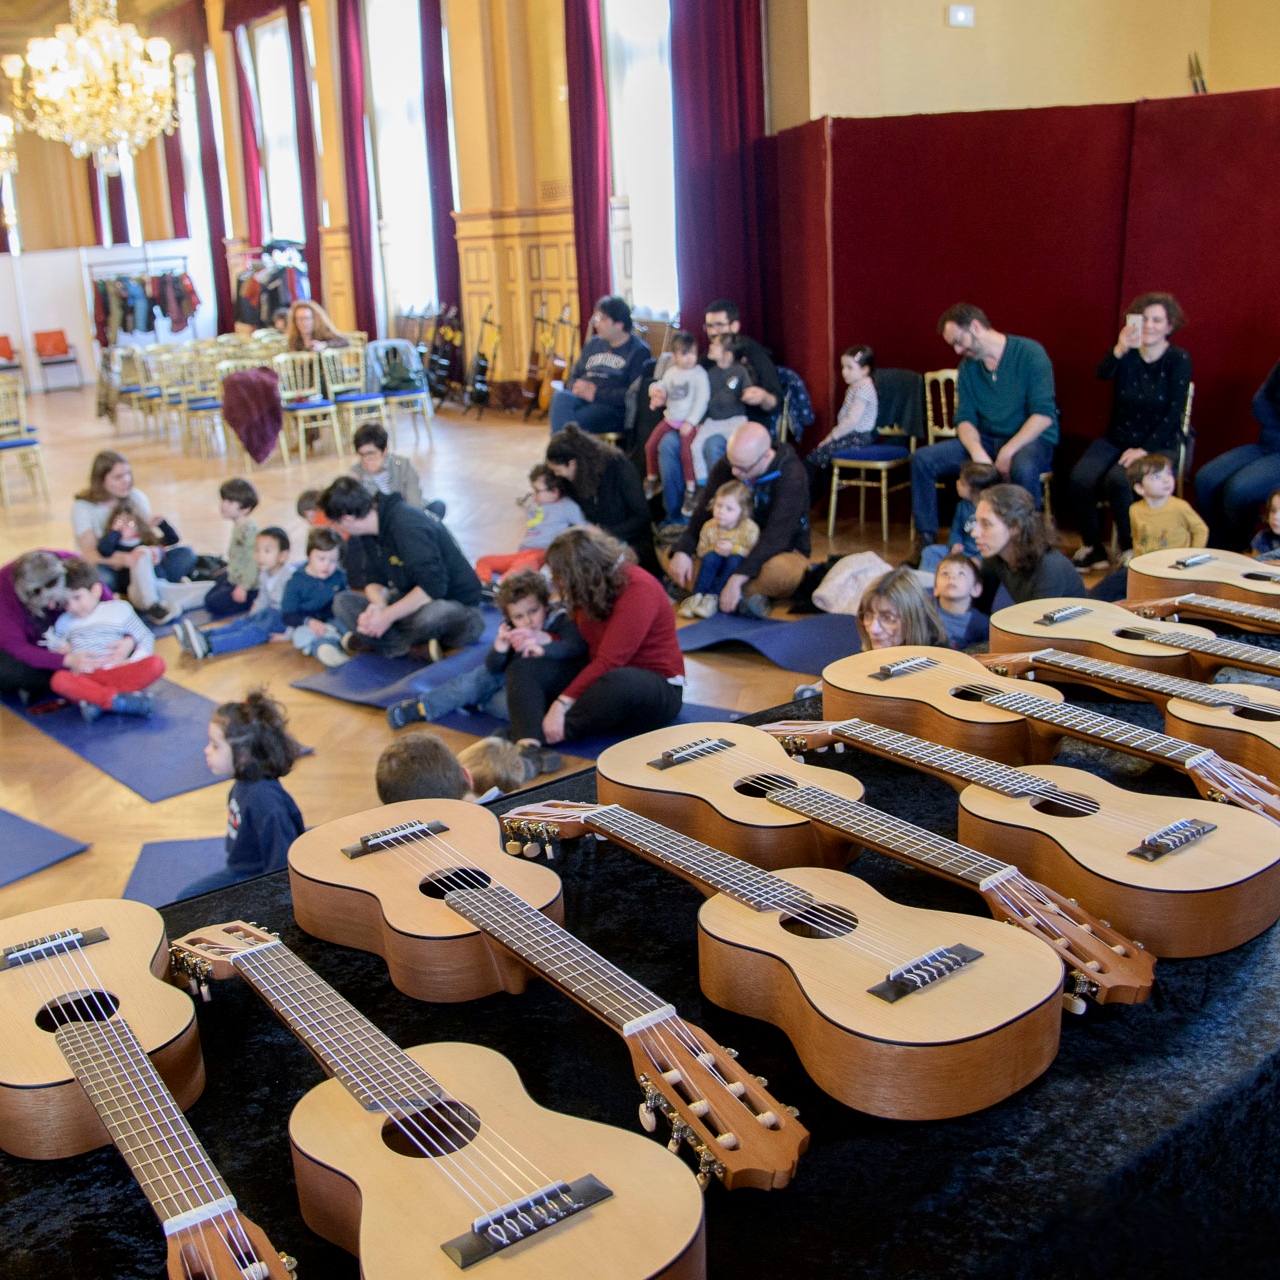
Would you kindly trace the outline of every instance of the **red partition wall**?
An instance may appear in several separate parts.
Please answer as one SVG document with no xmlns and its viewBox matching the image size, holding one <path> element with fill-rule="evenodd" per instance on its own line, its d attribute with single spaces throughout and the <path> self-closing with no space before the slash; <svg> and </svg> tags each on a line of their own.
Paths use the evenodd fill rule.
<svg viewBox="0 0 1280 1280">
<path fill-rule="evenodd" d="M 1140 292 L 1155 289 L 1173 292 L 1189 315 L 1188 327 L 1177 340 L 1192 353 L 1196 386 L 1193 419 L 1197 428 L 1197 463 L 1256 438 L 1258 429 L 1248 411 L 1252 396 L 1280 355 L 1280 330 L 1274 317 L 1280 290 L 1280 254 L 1276 241 L 1280 212 L 1280 90 L 1257 91 L 1137 103 L 1121 304 Z"/>
</svg>

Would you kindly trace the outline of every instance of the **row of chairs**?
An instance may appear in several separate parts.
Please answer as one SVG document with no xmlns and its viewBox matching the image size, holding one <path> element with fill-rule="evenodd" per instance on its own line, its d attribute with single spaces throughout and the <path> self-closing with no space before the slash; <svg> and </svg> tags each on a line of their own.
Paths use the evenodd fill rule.
<svg viewBox="0 0 1280 1280">
<path fill-rule="evenodd" d="M 34 497 L 42 493 L 45 501 L 49 501 L 49 486 L 42 462 L 36 430 L 27 419 L 25 386 L 21 379 L 12 375 L 0 375 L 0 500 L 6 509 L 10 504 L 8 465 L 10 459 L 17 460 Z"/>
<path fill-rule="evenodd" d="M 69 367 L 74 370 L 77 390 L 83 387 L 83 378 L 74 345 L 69 342 L 63 330 L 33 332 L 32 340 L 40 366 L 45 391 L 49 390 L 48 381 L 48 371 L 52 368 Z M 26 371 L 20 351 L 15 348 L 10 335 L 0 334 L 0 375 L 8 376 L 16 373 L 21 379 L 24 391 L 29 389 Z"/>
</svg>

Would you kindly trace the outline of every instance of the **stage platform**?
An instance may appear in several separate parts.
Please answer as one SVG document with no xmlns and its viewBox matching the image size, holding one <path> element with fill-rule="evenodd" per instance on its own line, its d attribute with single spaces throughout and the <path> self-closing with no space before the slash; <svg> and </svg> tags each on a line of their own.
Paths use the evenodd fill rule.
<svg viewBox="0 0 1280 1280">
<path fill-rule="evenodd" d="M 730 1047 L 782 1103 L 796 1105 L 812 1139 L 793 1185 L 779 1192 L 728 1191 L 713 1183 L 706 1195 L 708 1274 L 714 1277 L 1098 1277 L 1273 1277 L 1280 1269 L 1280 932 L 1274 928 L 1228 955 L 1162 964 L 1150 1003 L 1065 1016 L 1060 1054 L 1040 1080 L 999 1106 L 958 1120 L 912 1124 L 868 1118 L 827 1097 L 811 1082 L 783 1034 L 762 1022 L 725 1012 L 701 997 L 696 976 L 695 917 L 702 895 L 672 876 L 607 843 L 588 840 L 564 847 L 557 859 L 569 928 Z M 284 873 L 164 909 L 170 938 L 199 926 L 241 917 L 279 930 L 284 940 L 402 1046 L 451 1039 L 476 1041 L 507 1055 L 538 1103 L 635 1130 L 640 1095 L 621 1039 L 547 984 L 466 1004 L 428 1006 L 397 993 L 380 958 L 309 939 L 294 925 Z M 323 1077 L 311 1058 L 243 982 L 219 982 L 198 1012 L 209 1085 L 188 1116 L 248 1216 L 299 1261 L 299 1280 L 355 1280 L 359 1264 L 303 1225 L 295 1198 L 286 1128 L 293 1104 Z M 118 1153 L 110 1148 L 65 1161 L 33 1163 L 0 1156 L 0 1273 L 9 1280 L 53 1277 L 156 1277 L 164 1272 L 163 1234 Z M 870 802 L 942 833 L 955 831 L 956 795 L 941 783 L 852 751 L 811 760 L 858 774 Z M 978 896 L 868 853 L 853 868 L 889 897 L 910 904 L 984 913 Z M 1169 771 L 1070 744 L 1058 758 L 1136 789 L 1189 796 L 1187 780 Z M 594 800 L 595 774 L 586 771 L 497 803 L 498 810 L 544 798 Z M 1155 727 L 1154 712 L 1144 705 L 1094 702 L 1097 709 Z M 816 718 L 819 703 L 811 701 L 750 718 Z M 607 1259 L 600 1274 L 622 1275 L 624 1259 Z"/>
</svg>

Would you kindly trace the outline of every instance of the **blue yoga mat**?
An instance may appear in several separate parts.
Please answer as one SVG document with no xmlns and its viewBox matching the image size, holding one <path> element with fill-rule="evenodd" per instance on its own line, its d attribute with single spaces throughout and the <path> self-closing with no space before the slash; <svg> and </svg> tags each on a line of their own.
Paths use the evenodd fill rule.
<svg viewBox="0 0 1280 1280">
<path fill-rule="evenodd" d="M 492 646 L 502 616 L 496 608 L 487 605 L 483 607 L 486 628 L 478 641 L 434 664 L 423 664 L 407 658 L 387 658 L 377 654 L 358 654 L 342 667 L 320 670 L 291 684 L 293 688 L 319 693 L 345 701 L 384 708 L 444 683 L 456 675 L 477 665 Z"/>
<path fill-rule="evenodd" d="M 34 716 L 15 699 L 5 699 L 4 704 L 36 728 L 149 801 L 156 802 L 217 783 L 225 785 L 226 779 L 216 779 L 209 771 L 203 756 L 209 721 L 216 704 L 209 699 L 165 679 L 152 686 L 156 705 L 151 718 L 105 714 L 93 724 L 86 723 L 74 703 L 60 710 Z"/>
<path fill-rule="evenodd" d="M 152 842 L 143 845 L 122 897 L 146 903 L 157 908 L 176 901 L 185 886 L 226 865 L 226 842 L 225 835 L 199 839 Z"/>
<path fill-rule="evenodd" d="M 90 846 L 85 843 L 25 819 L 6 810 L 0 809 L 0 885 L 7 885 L 81 852 Z"/>
<path fill-rule="evenodd" d="M 806 615 L 794 620 L 757 619 L 735 614 L 717 614 L 710 618 L 679 629 L 676 635 L 682 652 L 693 652 L 725 642 L 736 641 L 750 646 L 786 670 L 817 675 L 830 663 L 861 651 L 861 642 L 852 615 L 825 614 Z"/>
<path fill-rule="evenodd" d="M 464 711 L 455 711 L 435 721 L 435 725 L 478 736 L 500 735 L 510 728 L 509 722 L 500 720 L 482 713 L 471 714 Z M 565 754 L 593 760 L 605 749 L 631 735 L 625 733 L 613 736 L 599 736 L 565 742 L 556 748 Z M 703 721 L 725 722 L 737 719 L 739 713 L 692 703 L 685 703 L 675 723 L 691 723 Z"/>
</svg>

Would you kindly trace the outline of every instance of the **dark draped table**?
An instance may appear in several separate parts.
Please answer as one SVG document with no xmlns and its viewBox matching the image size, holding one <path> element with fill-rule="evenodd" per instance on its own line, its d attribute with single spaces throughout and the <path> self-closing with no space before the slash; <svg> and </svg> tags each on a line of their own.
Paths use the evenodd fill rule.
<svg viewBox="0 0 1280 1280">
<path fill-rule="evenodd" d="M 988 1111 L 940 1123 L 893 1122 L 860 1115 L 822 1093 L 808 1078 L 789 1042 L 771 1025 L 723 1011 L 700 995 L 694 921 L 702 896 L 673 876 L 610 844 L 591 839 L 564 846 L 557 860 L 569 928 L 739 1054 L 781 1102 L 796 1106 L 812 1140 L 791 1187 L 771 1193 L 711 1186 L 706 1195 L 708 1262 L 711 1276 L 798 1276 L 1273 1277 L 1280 1272 L 1280 941 L 1274 928 L 1226 955 L 1159 964 L 1157 988 L 1148 1004 L 1066 1015 L 1058 1059 L 1033 1085 Z M 163 912 L 171 939 L 202 925 L 242 918 L 271 927 L 327 980 L 402 1045 L 453 1039 L 479 1042 L 508 1056 L 537 1103 L 634 1129 L 640 1093 L 620 1038 L 546 983 L 464 1004 L 425 1004 L 395 991 L 380 958 L 308 938 L 294 924 L 283 872 L 167 908 Z M 242 981 L 227 981 L 198 1010 L 209 1085 L 188 1116 L 247 1214 L 298 1261 L 301 1280 L 357 1277 L 357 1260 L 317 1237 L 302 1223 L 294 1191 L 286 1127 L 293 1104 L 323 1077 L 311 1058 Z M 7 1279 L 162 1276 L 165 1250 L 159 1225 L 115 1150 L 106 1149 L 61 1161 L 25 1162 L 0 1155 L 0 1274 Z M 810 759 L 858 775 L 870 802 L 943 834 L 955 834 L 956 794 L 943 784 L 852 750 Z M 978 896 L 871 853 L 851 869 L 902 903 L 983 913 Z M 1069 743 L 1057 761 L 1091 769 L 1122 785 L 1176 796 L 1193 794 L 1186 779 L 1166 769 Z M 594 800 L 595 771 L 586 771 L 497 802 L 498 811 L 544 798 Z M 1160 718 L 1147 706 L 1097 701 L 1096 708 L 1156 728 Z M 817 717 L 818 702 L 764 712 L 751 720 Z"/>
</svg>

